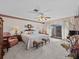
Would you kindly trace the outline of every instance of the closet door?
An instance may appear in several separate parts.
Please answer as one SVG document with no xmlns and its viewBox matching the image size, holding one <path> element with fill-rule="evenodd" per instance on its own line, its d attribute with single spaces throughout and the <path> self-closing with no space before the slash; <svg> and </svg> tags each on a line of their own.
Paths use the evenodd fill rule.
<svg viewBox="0 0 79 59">
<path fill-rule="evenodd" d="M 0 18 L 0 59 L 3 59 L 3 52 L 2 54 L 3 50 L 2 48 L 3 38 L 3 21 L 1 17 Z"/>
</svg>

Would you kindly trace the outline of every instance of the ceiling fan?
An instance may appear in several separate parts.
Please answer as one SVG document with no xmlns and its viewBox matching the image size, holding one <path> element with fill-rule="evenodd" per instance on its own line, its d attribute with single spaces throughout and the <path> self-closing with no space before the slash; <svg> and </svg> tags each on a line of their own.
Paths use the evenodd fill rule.
<svg viewBox="0 0 79 59">
<path fill-rule="evenodd" d="M 45 16 L 45 14 L 39 10 L 37 9 L 33 9 L 33 11 L 37 13 L 39 16 L 35 18 L 42 21 L 44 21 L 50 19 L 52 17 Z"/>
<path fill-rule="evenodd" d="M 28 13 L 34 14 L 32 15 L 35 15 L 35 18 L 33 19 L 36 19 L 40 21 L 40 20 L 43 21 L 50 19 L 51 17 L 45 15 L 45 13 L 49 12 L 50 10 L 49 9 L 45 10 L 40 11 L 42 10 L 38 7 L 33 9 Z"/>
</svg>

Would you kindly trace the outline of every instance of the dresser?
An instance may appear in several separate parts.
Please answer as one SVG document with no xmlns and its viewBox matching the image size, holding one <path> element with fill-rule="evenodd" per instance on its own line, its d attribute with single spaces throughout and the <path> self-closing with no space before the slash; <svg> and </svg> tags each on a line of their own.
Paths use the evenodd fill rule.
<svg viewBox="0 0 79 59">
<path fill-rule="evenodd" d="M 0 18 L 0 59 L 3 59 L 3 48 L 2 50 L 3 45 L 2 47 L 3 41 L 3 21 L 1 17 Z"/>
</svg>

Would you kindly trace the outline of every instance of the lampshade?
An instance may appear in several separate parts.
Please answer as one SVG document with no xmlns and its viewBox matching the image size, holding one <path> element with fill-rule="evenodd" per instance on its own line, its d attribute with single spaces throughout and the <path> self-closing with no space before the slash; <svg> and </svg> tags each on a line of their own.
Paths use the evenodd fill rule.
<svg viewBox="0 0 79 59">
<path fill-rule="evenodd" d="M 11 31 L 15 34 L 17 34 L 20 30 L 18 26 L 14 26 Z"/>
<path fill-rule="evenodd" d="M 19 30 L 19 27 L 18 26 L 14 26 L 12 29 L 12 30 L 17 31 Z"/>
</svg>

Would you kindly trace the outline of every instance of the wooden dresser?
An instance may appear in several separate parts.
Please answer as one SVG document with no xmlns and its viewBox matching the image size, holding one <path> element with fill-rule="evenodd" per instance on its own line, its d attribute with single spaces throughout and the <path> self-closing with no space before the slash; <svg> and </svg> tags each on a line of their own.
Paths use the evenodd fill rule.
<svg viewBox="0 0 79 59">
<path fill-rule="evenodd" d="M 3 45 L 2 47 L 3 41 L 3 21 L 1 17 L 0 18 L 0 59 L 3 59 L 3 48 L 2 50 Z"/>
</svg>

